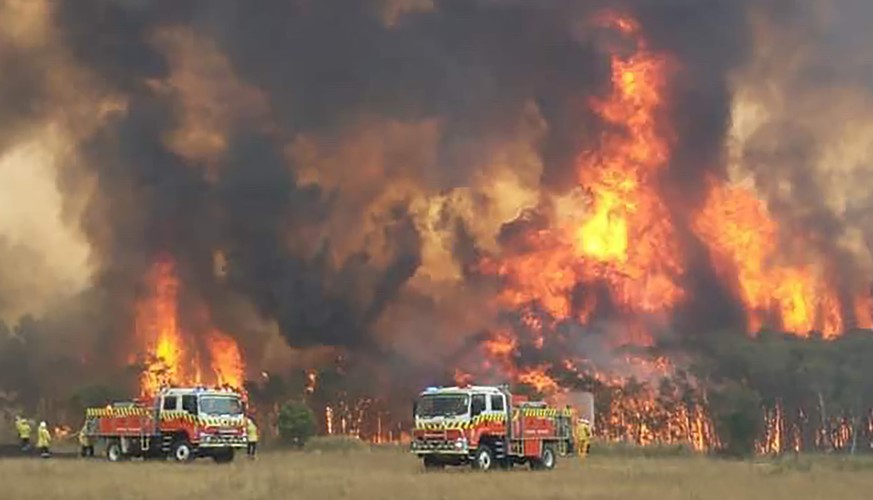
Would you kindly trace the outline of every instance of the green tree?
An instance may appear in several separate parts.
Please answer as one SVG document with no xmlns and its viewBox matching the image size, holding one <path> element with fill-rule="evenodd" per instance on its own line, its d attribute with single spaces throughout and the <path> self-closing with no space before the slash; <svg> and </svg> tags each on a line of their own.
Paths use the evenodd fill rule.
<svg viewBox="0 0 873 500">
<path fill-rule="evenodd" d="M 316 421 L 315 414 L 305 402 L 293 400 L 285 403 L 280 410 L 277 424 L 280 437 L 283 442 L 289 444 L 299 447 L 302 447 L 308 439 L 314 435 L 316 431 Z"/>
<path fill-rule="evenodd" d="M 710 392 L 710 397 L 712 416 L 718 434 L 722 442 L 722 452 L 729 456 L 740 457 L 752 455 L 755 451 L 755 441 L 762 431 L 763 423 L 763 416 L 761 410 L 761 399 L 757 392 L 742 385 L 733 383 L 728 383 L 716 391 Z"/>
</svg>

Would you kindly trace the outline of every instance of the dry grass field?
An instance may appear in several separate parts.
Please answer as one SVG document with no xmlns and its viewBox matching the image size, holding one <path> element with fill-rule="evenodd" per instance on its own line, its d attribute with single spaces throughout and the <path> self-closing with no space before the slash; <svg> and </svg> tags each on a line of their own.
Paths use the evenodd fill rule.
<svg viewBox="0 0 873 500">
<path fill-rule="evenodd" d="M 788 459 L 778 462 L 737 462 L 695 457 L 648 457 L 594 456 L 583 463 L 566 457 L 553 472 L 533 472 L 520 468 L 511 471 L 482 473 L 461 469 L 425 474 L 413 457 L 396 449 L 314 452 L 274 452 L 262 454 L 257 461 L 238 460 L 229 465 L 217 465 L 207 459 L 188 464 L 128 462 L 116 465 L 99 460 L 18 458 L 0 460 L 0 498 L 7 499 L 187 499 L 402 499 L 407 500 L 466 499 L 659 499 L 765 499 L 770 500 L 825 499 L 873 499 L 873 463 L 868 459 L 810 458 Z"/>
</svg>

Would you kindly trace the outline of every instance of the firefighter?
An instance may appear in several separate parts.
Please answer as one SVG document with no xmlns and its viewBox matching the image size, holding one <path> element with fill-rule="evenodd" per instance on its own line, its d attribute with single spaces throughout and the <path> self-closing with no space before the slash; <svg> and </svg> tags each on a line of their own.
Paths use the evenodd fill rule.
<svg viewBox="0 0 873 500">
<path fill-rule="evenodd" d="M 247 454 L 250 458 L 254 459 L 256 454 L 258 441 L 258 429 L 253 419 L 249 416 L 246 417 L 247 435 Z"/>
<path fill-rule="evenodd" d="M 587 455 L 590 447 L 591 431 L 590 423 L 585 419 L 579 419 L 576 430 L 577 440 L 577 450 L 580 457 L 584 459 Z"/>
<path fill-rule="evenodd" d="M 47 458 L 50 456 L 50 452 L 49 448 L 51 443 L 51 435 L 48 429 L 45 420 L 39 423 L 38 434 L 37 448 L 40 453 L 40 457 Z"/>
<path fill-rule="evenodd" d="M 83 426 L 78 434 L 78 440 L 80 445 L 82 457 L 94 457 L 94 446 L 91 438 L 87 435 L 86 430 L 87 424 L 83 424 Z"/>
<path fill-rule="evenodd" d="M 20 440 L 21 450 L 26 452 L 30 449 L 30 445 L 31 427 L 29 422 L 25 419 L 19 416 L 17 416 L 15 421 L 16 427 Z"/>
</svg>

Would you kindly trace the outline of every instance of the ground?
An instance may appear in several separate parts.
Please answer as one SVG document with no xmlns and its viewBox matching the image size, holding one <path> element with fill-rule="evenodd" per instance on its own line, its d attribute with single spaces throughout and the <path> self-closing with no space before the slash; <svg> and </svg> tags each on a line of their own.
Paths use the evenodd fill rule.
<svg viewBox="0 0 873 500">
<path fill-rule="evenodd" d="M 35 458 L 0 458 L 0 497 L 8 500 L 59 498 L 67 500 L 90 499 L 226 499 L 384 499 L 425 500 L 448 499 L 616 499 L 762 499 L 773 500 L 822 499 L 835 500 L 871 498 L 873 490 L 873 460 L 826 457 L 784 458 L 778 461 L 731 461 L 701 457 L 593 456 L 583 462 L 574 457 L 561 459 L 556 470 L 535 473 L 521 467 L 511 471 L 484 473 L 461 469 L 425 473 L 415 458 L 397 449 L 359 449 L 340 451 L 275 451 L 264 453 L 255 462 L 240 458 L 230 465 L 218 465 L 207 459 L 188 464 L 130 462 L 113 465 L 100 458 L 89 460 L 61 456 L 46 460 Z"/>
</svg>

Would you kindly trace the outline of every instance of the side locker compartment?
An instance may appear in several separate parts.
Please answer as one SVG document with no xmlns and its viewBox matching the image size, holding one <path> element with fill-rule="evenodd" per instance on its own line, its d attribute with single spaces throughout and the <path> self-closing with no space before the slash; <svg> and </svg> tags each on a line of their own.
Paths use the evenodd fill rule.
<svg viewBox="0 0 873 500">
<path fill-rule="evenodd" d="M 495 457 L 499 462 L 504 463 L 509 452 L 509 441 L 508 436 L 510 432 L 508 424 L 504 418 L 507 405 L 506 395 L 502 392 L 499 394 L 488 396 L 488 403 L 487 428 L 489 433 L 496 438 L 494 442 L 494 449 Z"/>
<path fill-rule="evenodd" d="M 520 456 L 521 454 L 520 442 L 518 439 L 517 419 L 513 418 L 515 413 L 513 405 L 512 395 L 508 392 L 504 392 L 505 398 L 505 428 L 507 448 L 507 454 L 510 456 Z"/>
<path fill-rule="evenodd" d="M 568 447 L 570 436 L 570 419 L 560 412 L 554 417 L 555 439 L 558 445 L 557 452 L 562 456 L 568 453 Z"/>
<path fill-rule="evenodd" d="M 162 414 L 163 398 L 156 398 L 156 399 L 152 415 L 155 430 L 154 434 L 160 446 L 160 452 L 163 454 L 169 454 L 174 442 L 174 437 L 172 434 L 165 432 L 165 428 Z"/>
<path fill-rule="evenodd" d="M 142 417 L 143 421 L 140 446 L 144 454 L 149 454 L 152 450 L 152 437 L 157 435 L 157 426 L 155 418 L 156 411 L 153 407 L 152 409 L 144 410 Z"/>
<path fill-rule="evenodd" d="M 512 416 L 511 424 L 512 430 L 512 436 L 513 436 L 511 448 L 512 453 L 517 456 L 524 456 L 524 451 L 523 447 L 524 439 L 524 415 L 522 409 L 518 407 L 510 409 Z"/>
<path fill-rule="evenodd" d="M 533 439 L 528 439 L 524 441 L 524 455 L 528 457 L 537 458 L 541 457 L 542 451 L 542 446 L 543 442 L 542 439 L 535 438 Z"/>
</svg>

